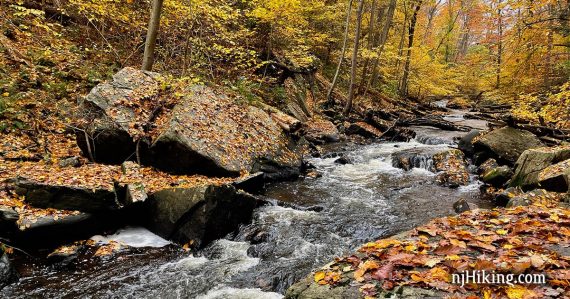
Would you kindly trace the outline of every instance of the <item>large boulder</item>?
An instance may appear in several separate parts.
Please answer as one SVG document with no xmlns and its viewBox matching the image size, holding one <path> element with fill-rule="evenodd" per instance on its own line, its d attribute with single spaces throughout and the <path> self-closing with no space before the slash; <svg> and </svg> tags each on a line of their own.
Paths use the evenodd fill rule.
<svg viewBox="0 0 570 299">
<path fill-rule="evenodd" d="M 517 129 L 509 127 L 503 127 L 503 128 L 495 130 L 483 135 L 477 137 L 473 140 L 474 150 L 475 152 L 484 153 L 490 158 L 494 158 L 503 163 L 514 164 L 522 153 L 526 150 L 543 146 L 542 142 L 533 134 L 527 131 Z"/>
<path fill-rule="evenodd" d="M 301 166 L 301 158 L 293 143 L 269 114 L 256 107 L 238 104 L 223 93 L 208 87 L 198 85 L 185 88 L 181 91 L 173 92 L 163 87 L 168 85 L 167 80 L 155 73 L 145 72 L 131 68 L 125 68 L 115 75 L 113 81 L 97 86 L 85 99 L 85 112 L 89 121 L 78 134 L 78 143 L 85 155 L 99 162 L 117 164 L 129 159 L 137 159 L 147 164 L 169 172 L 188 174 L 238 175 L 243 172 L 252 172 L 263 171 L 264 165 L 270 165 L 270 170 L 286 169 L 288 175 Z"/>
<path fill-rule="evenodd" d="M 236 230 L 240 224 L 249 222 L 253 211 L 257 204 L 256 198 L 230 185 L 206 186 L 190 188 L 179 188 L 162 190 L 152 194 L 148 201 L 148 228 L 155 233 L 165 238 L 184 244 L 190 243 L 194 247 L 199 248 L 214 240 L 222 237 Z"/>
<path fill-rule="evenodd" d="M 536 187 L 540 184 L 541 180 L 539 177 L 542 172 L 542 178 L 548 180 L 547 174 L 553 174 L 553 169 L 543 172 L 547 168 L 553 165 L 564 161 L 570 158 L 570 146 L 566 145 L 552 148 L 544 147 L 527 150 L 522 154 L 516 163 L 515 173 L 511 181 L 510 186 L 519 186 L 526 190 L 528 190 Z"/>
</svg>

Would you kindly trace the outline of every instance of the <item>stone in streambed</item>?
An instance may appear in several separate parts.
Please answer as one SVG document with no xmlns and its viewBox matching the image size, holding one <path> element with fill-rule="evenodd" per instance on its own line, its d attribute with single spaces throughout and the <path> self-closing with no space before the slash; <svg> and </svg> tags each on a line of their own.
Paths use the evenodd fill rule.
<svg viewBox="0 0 570 299">
<path fill-rule="evenodd" d="M 322 144 L 332 142 L 338 142 L 340 139 L 340 134 L 336 126 L 331 122 L 324 119 L 320 119 L 314 118 L 309 120 L 304 124 L 304 128 L 305 138 L 310 142 L 317 144 Z"/>
<path fill-rule="evenodd" d="M 436 182 L 441 185 L 453 188 L 469 184 L 469 174 L 467 170 L 467 164 L 463 152 L 457 149 L 450 149 L 450 150 L 434 155 L 434 161 L 435 171 L 439 172 L 436 178 Z"/>
<path fill-rule="evenodd" d="M 6 286 L 18 280 L 18 276 L 16 271 L 13 267 L 9 259 L 7 254 L 5 253 L 4 248 L 2 244 L 0 244 L 0 290 Z"/>
<path fill-rule="evenodd" d="M 557 192 L 570 192 L 570 159 L 569 159 L 562 162 L 555 164 L 544 169 L 540 172 L 538 176 L 538 180 L 540 187 L 550 191 Z"/>
<path fill-rule="evenodd" d="M 107 230 L 124 225 L 125 221 L 125 214 L 120 212 L 108 211 L 104 213 L 93 214 L 76 211 L 61 211 L 50 209 L 48 210 L 25 207 L 21 207 L 17 209 L 11 207 L 3 206 L 0 209 L 0 227 L 4 228 L 0 233 L 0 238 L 6 239 L 19 247 L 42 249 L 56 247 L 64 243 L 84 239 Z"/>
<path fill-rule="evenodd" d="M 257 194 L 263 191 L 265 187 L 265 174 L 262 172 L 256 172 L 258 173 L 251 174 L 243 178 L 239 179 L 232 183 L 233 186 L 240 190 L 253 194 Z"/>
<path fill-rule="evenodd" d="M 506 206 L 508 208 L 520 206 L 528 206 L 536 203 L 544 205 L 549 205 L 556 204 L 562 201 L 564 196 L 562 193 L 549 192 L 549 191 L 542 189 L 535 190 L 524 193 L 513 194 L 509 194 L 509 200 Z"/>
<path fill-rule="evenodd" d="M 481 131 L 477 130 L 473 130 L 459 140 L 458 144 L 458 148 L 468 155 L 473 155 L 474 151 L 473 140 L 480 135 L 481 135 Z"/>
<path fill-rule="evenodd" d="M 220 238 L 237 229 L 240 224 L 250 222 L 253 210 L 259 204 L 256 198 L 230 185 L 221 186 L 207 186 L 188 188 L 165 189 L 152 194 L 147 202 L 148 218 L 147 228 L 160 236 L 184 244 L 191 243 L 194 247 L 199 248 L 216 239 Z"/>
<path fill-rule="evenodd" d="M 473 139 L 474 152 L 480 152 L 489 154 L 491 157 L 506 163 L 514 164 L 522 153 L 526 150 L 543 146 L 542 142 L 535 135 L 530 132 L 509 127 L 503 127 L 503 128 L 495 130 L 477 137 Z"/>
<path fill-rule="evenodd" d="M 461 199 L 459 200 L 453 204 L 454 211 L 459 214 L 471 210 L 470 206 L 469 205 L 465 199 Z"/>
<path fill-rule="evenodd" d="M 500 167 L 500 166 L 495 159 L 488 159 L 477 168 L 477 172 L 479 175 L 483 175 L 486 172 L 492 169 Z"/>
</svg>

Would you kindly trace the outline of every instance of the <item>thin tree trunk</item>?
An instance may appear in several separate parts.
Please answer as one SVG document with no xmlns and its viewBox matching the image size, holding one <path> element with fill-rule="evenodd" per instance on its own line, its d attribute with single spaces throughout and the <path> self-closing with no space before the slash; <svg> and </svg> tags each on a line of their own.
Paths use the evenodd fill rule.
<svg viewBox="0 0 570 299">
<path fill-rule="evenodd" d="M 332 82 L 327 94 L 327 103 L 332 104 L 332 94 L 337 83 L 341 68 L 346 52 L 348 38 L 348 34 L 350 25 L 350 19 L 352 10 L 352 6 L 353 0 L 349 0 L 347 12 L 347 16 L 345 24 L 345 29 L 342 49 L 341 53 L 335 74 Z"/>
<path fill-rule="evenodd" d="M 145 45 L 145 49 L 143 59 L 143 64 L 142 69 L 146 71 L 151 71 L 154 63 L 154 54 L 156 42 L 157 37 L 160 23 L 161 14 L 162 12 L 163 0 L 154 0 L 153 2 L 150 21 L 149 22 L 148 30 Z"/>
<path fill-rule="evenodd" d="M 387 41 L 389 32 L 391 28 L 394 14 L 396 6 L 396 0 L 391 0 L 386 14 L 385 22 L 382 29 L 382 32 L 379 39 L 379 43 L 380 47 L 377 54 L 377 57 L 375 58 L 370 78 L 366 86 L 364 93 L 365 94 L 367 93 L 371 86 L 375 85 L 378 79 L 379 75 L 379 70 L 380 59 Z"/>
<path fill-rule="evenodd" d="M 364 3 L 364 0 L 360 0 L 358 9 L 357 13 L 356 28 L 354 42 L 352 57 L 351 64 L 351 73 L 349 90 L 347 102 L 343 112 L 343 116 L 348 116 L 352 109 L 353 100 L 355 92 L 355 80 L 356 74 L 358 53 L 359 47 L 360 35 L 362 19 Z"/>
<path fill-rule="evenodd" d="M 497 58 L 496 81 L 496 88 L 499 89 L 501 84 L 501 76 L 502 65 L 503 43 L 502 39 L 503 35 L 503 29 L 502 10 L 501 5 L 503 0 L 499 0 L 498 3 L 497 9 L 498 25 L 498 39 Z"/>
<path fill-rule="evenodd" d="M 410 22 L 408 41 L 408 45 L 404 70 L 399 92 L 401 96 L 407 96 L 408 84 L 411 60 L 412 50 L 414 38 L 416 24 L 417 20 L 417 16 L 421 7 L 422 0 L 420 0 L 416 5 L 415 9 Z"/>
<path fill-rule="evenodd" d="M 367 47 L 368 52 L 371 53 L 373 48 L 377 47 L 378 33 L 376 29 L 376 24 L 380 23 L 383 16 L 384 10 L 384 6 L 380 9 L 376 17 L 377 1 L 373 0 L 371 8 L 369 26 L 369 33 Z M 369 66 L 371 60 L 370 58 L 366 58 L 363 66 L 360 78 L 360 84 L 356 93 L 358 96 L 362 92 L 366 79 Z"/>
</svg>

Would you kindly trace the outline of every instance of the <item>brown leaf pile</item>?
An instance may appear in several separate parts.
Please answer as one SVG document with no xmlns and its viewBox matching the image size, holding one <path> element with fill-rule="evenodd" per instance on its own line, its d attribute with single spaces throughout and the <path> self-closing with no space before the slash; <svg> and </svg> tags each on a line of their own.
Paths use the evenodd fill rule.
<svg viewBox="0 0 570 299">
<path fill-rule="evenodd" d="M 346 282 L 359 285 L 361 291 L 365 296 L 374 297 L 382 292 L 392 291 L 399 286 L 408 286 L 435 289 L 462 297 L 475 296 L 490 298 L 541 298 L 547 296 L 557 297 L 570 296 L 570 256 L 563 255 L 561 248 L 570 248 L 570 210 L 563 208 L 550 208 L 540 205 L 510 209 L 480 210 L 470 211 L 455 217 L 440 218 L 416 229 L 403 238 L 378 240 L 364 245 L 355 255 L 338 259 L 325 270 L 317 272 L 314 277 L 315 281 L 322 285 L 336 286 Z M 547 285 L 480 285 L 468 284 L 463 287 L 452 283 L 451 274 L 474 270 L 485 270 L 492 272 L 508 274 L 541 273 L 546 274 Z"/>
</svg>

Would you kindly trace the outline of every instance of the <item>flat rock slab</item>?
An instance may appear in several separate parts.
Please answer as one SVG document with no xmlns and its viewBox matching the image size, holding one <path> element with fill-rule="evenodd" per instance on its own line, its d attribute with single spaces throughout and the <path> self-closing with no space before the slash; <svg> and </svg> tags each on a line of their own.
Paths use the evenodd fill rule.
<svg viewBox="0 0 570 299">
<path fill-rule="evenodd" d="M 26 202 L 36 208 L 50 208 L 64 210 L 75 210 L 85 212 L 97 212 L 117 210 L 123 206 L 117 200 L 115 189 L 94 188 L 64 185 L 56 185 L 41 183 L 21 178 L 13 180 L 13 185 L 17 194 L 25 197 Z"/>
<path fill-rule="evenodd" d="M 53 248 L 65 243 L 87 238 L 91 236 L 119 226 L 124 224 L 125 218 L 125 214 L 118 211 L 108 211 L 104 213 L 84 213 L 77 211 L 70 211 L 50 209 L 38 209 L 25 206 L 18 207 L 0 206 L 0 227 L 3 229 L 0 232 L 0 237 L 19 247 L 36 249 Z"/>
</svg>

